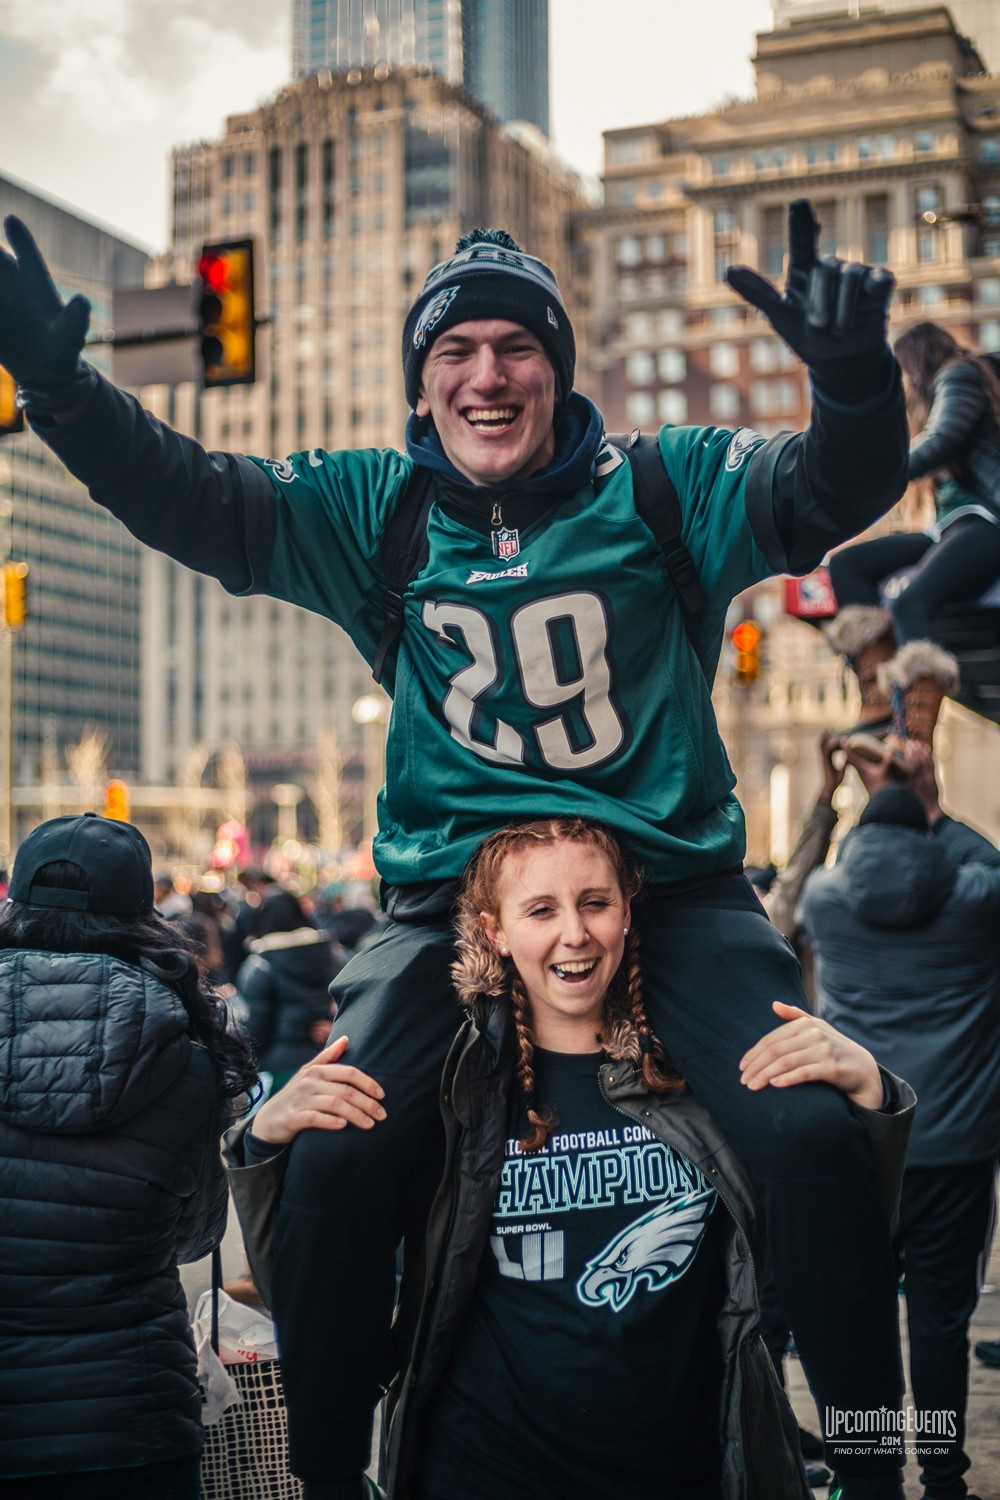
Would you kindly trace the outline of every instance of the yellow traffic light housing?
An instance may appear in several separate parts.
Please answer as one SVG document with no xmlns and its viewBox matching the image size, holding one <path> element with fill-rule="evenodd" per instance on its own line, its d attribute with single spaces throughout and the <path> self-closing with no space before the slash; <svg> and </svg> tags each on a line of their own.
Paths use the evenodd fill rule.
<svg viewBox="0 0 1000 1500">
<path fill-rule="evenodd" d="M 0 435 L 16 433 L 24 430 L 24 414 L 16 407 L 16 383 L 11 375 L 0 366 Z"/>
<path fill-rule="evenodd" d="M 734 649 L 733 678 L 738 685 L 746 686 L 758 680 L 760 673 L 760 654 L 761 632 L 760 627 L 751 619 L 744 619 L 737 624 L 730 633 L 730 639 Z"/>
<path fill-rule="evenodd" d="M 130 818 L 130 810 L 128 789 L 125 783 L 116 779 L 107 781 L 105 792 L 105 799 L 104 816 L 109 819 L 128 822 Z"/>
<path fill-rule="evenodd" d="M 2 570 L 2 623 L 8 630 L 17 630 L 23 627 L 28 615 L 28 605 L 27 588 L 29 569 L 28 562 L 4 562 Z"/>
<path fill-rule="evenodd" d="M 255 320 L 253 241 L 247 240 L 204 245 L 197 265 L 201 288 L 198 310 L 200 352 L 203 369 L 203 385 L 207 388 L 253 383 L 255 379 Z"/>
</svg>

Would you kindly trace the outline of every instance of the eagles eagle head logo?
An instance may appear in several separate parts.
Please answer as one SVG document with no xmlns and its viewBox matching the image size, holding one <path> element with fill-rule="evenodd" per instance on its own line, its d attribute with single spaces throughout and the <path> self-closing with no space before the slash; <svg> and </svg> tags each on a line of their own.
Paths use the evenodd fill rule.
<svg viewBox="0 0 1000 1500">
<path fill-rule="evenodd" d="M 713 1188 L 662 1204 L 626 1228 L 596 1257 L 590 1261 L 576 1288 L 580 1301 L 593 1306 L 608 1304 L 615 1313 L 625 1308 L 643 1281 L 651 1292 L 662 1290 L 683 1274 L 693 1259 L 717 1196 Z"/>
</svg>

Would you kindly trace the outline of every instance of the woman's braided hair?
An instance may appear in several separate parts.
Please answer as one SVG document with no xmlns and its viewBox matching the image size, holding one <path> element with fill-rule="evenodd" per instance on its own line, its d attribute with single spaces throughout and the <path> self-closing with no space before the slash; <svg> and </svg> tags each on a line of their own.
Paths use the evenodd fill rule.
<svg viewBox="0 0 1000 1500">
<path fill-rule="evenodd" d="M 503 958 L 487 937 L 480 913 L 498 918 L 501 876 L 509 858 L 564 841 L 590 845 L 606 855 L 626 899 L 631 901 L 639 891 L 642 877 L 626 857 L 615 837 L 599 824 L 576 817 L 556 817 L 503 829 L 487 838 L 470 861 L 463 876 L 456 907 L 457 958 L 452 967 L 452 977 L 461 1002 L 470 1008 L 480 996 L 507 997 L 512 1005 L 518 1048 L 517 1070 L 533 1133 L 518 1144 L 526 1154 L 542 1148 L 557 1123 L 553 1111 L 537 1105 L 533 1063 L 534 1043 L 529 1004 L 524 984 L 509 958 Z M 614 977 L 606 998 L 602 1029 L 594 1038 L 609 1057 L 634 1063 L 650 1091 L 665 1092 L 678 1089 L 684 1083 L 652 1031 L 644 1006 L 638 935 L 633 924 L 627 936 L 623 961 Z"/>
</svg>

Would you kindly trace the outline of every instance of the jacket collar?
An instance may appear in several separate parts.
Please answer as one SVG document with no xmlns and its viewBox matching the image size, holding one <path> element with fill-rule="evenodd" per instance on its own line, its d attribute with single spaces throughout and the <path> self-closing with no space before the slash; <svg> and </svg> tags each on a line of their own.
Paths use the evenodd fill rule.
<svg viewBox="0 0 1000 1500">
<path fill-rule="evenodd" d="M 406 452 L 414 462 L 432 470 L 451 486 L 485 499 L 503 496 L 551 496 L 574 493 L 592 481 L 596 461 L 603 444 L 604 424 L 600 412 L 586 397 L 575 391 L 555 416 L 556 450 L 554 458 L 546 467 L 522 480 L 496 488 L 474 485 L 447 459 L 432 420 L 411 414 L 406 427 Z"/>
</svg>

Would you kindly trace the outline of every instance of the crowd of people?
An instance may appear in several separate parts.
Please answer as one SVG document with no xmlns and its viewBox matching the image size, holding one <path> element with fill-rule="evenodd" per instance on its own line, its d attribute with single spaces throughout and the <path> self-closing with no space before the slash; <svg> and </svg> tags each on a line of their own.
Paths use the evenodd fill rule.
<svg viewBox="0 0 1000 1500">
<path fill-rule="evenodd" d="M 967 928 L 996 905 L 995 868 L 931 797 L 924 667 L 887 677 L 892 712 L 875 715 L 863 668 L 863 723 L 824 747 L 825 791 L 844 757 L 880 785 L 824 888 L 816 868 L 795 917 L 816 955 L 814 1014 L 795 955 L 743 874 L 744 824 L 710 697 L 731 598 L 771 574 L 807 572 L 894 506 L 913 471 L 916 383 L 887 345 L 890 273 L 819 256 L 812 208 L 792 204 L 785 290 L 738 266 L 726 278 L 810 369 L 814 411 L 805 433 L 663 427 L 651 486 L 575 383 L 574 331 L 552 271 L 499 230 L 472 230 L 427 277 L 403 324 L 406 451 L 305 452 L 277 462 L 209 452 L 155 418 L 81 358 L 88 307 L 60 297 L 26 226 L 10 218 L 0 264 L 0 354 L 33 431 L 136 536 L 239 593 L 259 591 L 311 608 L 342 625 L 394 695 L 376 851 L 384 916 L 353 954 L 288 891 L 257 889 L 230 921 L 207 909 L 156 915 L 149 851 L 137 830 L 89 817 L 42 825 L 18 852 L 0 935 L 0 997 L 12 1077 L 1 1107 L 3 1180 L 19 1208 L 0 1298 L 19 1335 L 3 1379 L 24 1417 L 0 1467 L 15 1500 L 93 1493 L 196 1500 L 193 1348 L 180 1316 L 177 1263 L 219 1237 L 224 1196 L 214 1142 L 227 1110 L 246 1114 L 225 1132 L 225 1162 L 256 1285 L 275 1317 L 288 1411 L 289 1462 L 308 1500 L 369 1497 L 373 1408 L 387 1390 L 386 1482 L 391 1500 L 606 1500 L 805 1500 L 802 1440 L 759 1332 L 762 1254 L 821 1412 L 900 1411 L 899 1255 L 917 1282 L 910 1303 L 913 1387 L 954 1401 L 947 1464 L 917 1446 L 926 1500 L 963 1500 L 967 1493 L 957 1321 L 969 1318 L 971 1243 L 984 1235 L 1000 1101 L 957 1156 L 903 1165 L 914 1114 L 914 1048 L 893 1052 L 891 1020 L 867 1037 L 874 966 L 841 985 L 838 926 L 822 923 L 839 898 L 896 975 L 899 1027 L 923 981 L 898 955 L 952 943 L 952 921 L 971 943 L 955 1004 L 969 1003 L 983 1049 L 998 980 Z M 931 847 L 937 900 L 858 914 L 854 895 L 868 846 L 907 834 Z M 838 1500 L 901 1500 L 905 1441 L 895 1428 L 875 1444 L 824 1430 Z M 927 1276 L 950 1252 L 921 1243 L 924 1218 L 946 1213 L 943 1178 L 968 1201 L 946 1347 Z M 95 1336 L 86 1401 L 70 1414 L 46 1397 L 58 1338 Z M 950 558 L 971 522 L 996 529 L 978 456 L 957 473 L 967 507 L 919 555 Z M 115 1195 L 139 1182 L 158 1233 L 130 1243 Z M 664 544 L 636 497 L 641 484 L 679 511 L 680 533 Z M 420 538 L 400 577 L 398 530 L 415 517 Z M 239 998 L 235 1022 L 209 981 L 223 972 Z M 27 1164 L 53 1158 L 54 1186 L 38 1193 Z M 249 1114 L 255 1064 L 267 1074 L 267 1097 Z M 976 433 L 996 421 L 984 375 Z M 68 1255 L 82 1235 L 96 1270 Z M 106 1387 L 115 1401 L 109 1422 L 95 1416 Z M 198 1106 L 177 1098 L 196 1072 Z M 396 1250 L 406 1249 L 397 1306 Z"/>
</svg>

